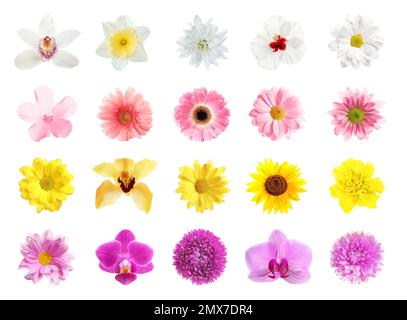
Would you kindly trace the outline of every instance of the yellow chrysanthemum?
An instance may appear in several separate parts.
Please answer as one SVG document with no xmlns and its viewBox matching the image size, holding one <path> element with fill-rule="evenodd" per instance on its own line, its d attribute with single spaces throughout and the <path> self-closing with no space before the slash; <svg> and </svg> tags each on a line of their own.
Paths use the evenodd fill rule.
<svg viewBox="0 0 407 320">
<path fill-rule="evenodd" d="M 280 212 L 283 213 L 287 213 L 292 207 L 291 200 L 299 201 L 300 199 L 298 193 L 307 191 L 301 187 L 305 185 L 306 181 L 300 177 L 300 171 L 297 166 L 284 162 L 280 165 L 269 159 L 257 165 L 257 172 L 250 175 L 255 180 L 247 184 L 249 188 L 247 191 L 256 194 L 251 200 L 257 204 L 263 203 L 263 211 L 268 211 L 270 214 L 274 209 L 274 213 Z"/>
<path fill-rule="evenodd" d="M 225 171 L 225 167 L 215 168 L 212 162 L 208 162 L 202 166 L 198 161 L 194 161 L 193 168 L 187 166 L 179 168 L 180 172 L 179 179 L 179 186 L 176 191 L 176 192 L 181 194 L 181 200 L 187 200 L 187 207 L 190 208 L 195 206 L 197 212 L 203 213 L 206 209 L 213 210 L 214 203 L 218 204 L 223 202 L 224 195 L 230 191 L 226 186 L 229 182 L 223 175 Z"/>
<path fill-rule="evenodd" d="M 334 198 L 338 198 L 341 207 L 345 213 L 350 213 L 355 206 L 364 206 L 370 208 L 376 208 L 376 201 L 380 198 L 380 194 L 384 191 L 384 186 L 382 182 L 379 178 L 372 178 L 374 172 L 374 168 L 372 164 L 363 162 L 358 160 L 349 159 L 333 170 L 333 174 L 336 180 L 336 184 L 330 187 L 331 194 Z"/>
<path fill-rule="evenodd" d="M 29 201 L 30 205 L 35 206 L 38 213 L 44 210 L 52 211 L 51 212 L 59 210 L 64 200 L 75 191 L 70 183 L 73 179 L 73 176 L 67 171 L 66 166 L 61 163 L 61 160 L 48 161 L 37 158 L 33 160 L 32 166 L 24 166 L 19 171 L 26 177 L 19 182 L 20 190 L 22 198 Z"/>
<path fill-rule="evenodd" d="M 100 208 L 105 206 L 114 204 L 123 194 L 131 197 L 139 209 L 146 213 L 150 212 L 153 195 L 146 184 L 139 181 L 144 178 L 156 168 L 157 163 L 151 160 L 145 159 L 138 162 L 137 163 L 130 159 L 124 158 L 117 159 L 112 163 L 104 162 L 93 168 L 95 172 L 112 180 L 104 180 L 103 182 L 96 191 L 95 204 L 96 208 Z"/>
</svg>

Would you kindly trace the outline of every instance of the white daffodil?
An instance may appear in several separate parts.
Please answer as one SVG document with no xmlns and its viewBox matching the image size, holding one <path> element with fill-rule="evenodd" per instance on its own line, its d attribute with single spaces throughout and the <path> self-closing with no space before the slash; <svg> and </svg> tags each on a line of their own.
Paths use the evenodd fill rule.
<svg viewBox="0 0 407 320">
<path fill-rule="evenodd" d="M 256 59 L 259 66 L 269 70 L 275 70 L 281 63 L 292 64 L 301 60 L 305 53 L 304 34 L 302 27 L 297 23 L 289 21 L 282 17 L 278 16 L 273 16 L 264 23 L 264 31 L 256 36 L 251 43 L 251 50 Z"/>
<path fill-rule="evenodd" d="M 179 51 L 182 57 L 190 57 L 190 64 L 199 67 L 202 62 L 208 68 L 210 64 L 218 65 L 217 60 L 220 58 L 226 59 L 225 54 L 228 50 L 223 44 L 226 39 L 226 30 L 218 32 L 218 27 L 212 24 L 210 20 L 205 23 L 203 23 L 200 17 L 196 15 L 192 24 L 190 24 L 190 29 L 184 31 L 185 35 L 177 43 L 179 46 Z"/>
<path fill-rule="evenodd" d="M 18 34 L 23 41 L 30 47 L 30 49 L 22 52 L 16 56 L 15 61 L 16 66 L 21 69 L 28 69 L 36 66 L 43 62 L 52 61 L 57 66 L 67 68 L 72 68 L 78 65 L 79 61 L 74 55 L 61 49 L 66 47 L 71 43 L 79 36 L 80 32 L 75 30 L 67 30 L 57 33 L 55 23 L 51 16 L 47 16 L 41 20 L 37 31 L 33 31 L 28 29 L 22 29 L 18 30 Z"/>
<path fill-rule="evenodd" d="M 124 69 L 127 65 L 129 61 L 136 62 L 142 62 L 147 61 L 147 56 L 143 44 L 151 32 L 147 27 L 141 26 L 135 27 L 128 16 L 120 16 L 115 23 L 107 22 L 102 23 L 105 36 L 105 40 L 99 45 L 96 52 L 99 56 L 112 59 L 112 64 L 115 69 L 120 70 Z"/>
<path fill-rule="evenodd" d="M 378 34 L 379 28 L 369 19 L 365 17 L 357 16 L 353 19 L 348 17 L 343 25 L 333 30 L 332 35 L 336 38 L 329 44 L 329 48 L 333 51 L 335 51 L 342 67 L 346 67 L 351 66 L 355 69 L 359 68 L 361 64 L 367 66 L 371 66 L 371 61 L 379 57 L 378 51 L 383 44 L 382 39 Z"/>
</svg>

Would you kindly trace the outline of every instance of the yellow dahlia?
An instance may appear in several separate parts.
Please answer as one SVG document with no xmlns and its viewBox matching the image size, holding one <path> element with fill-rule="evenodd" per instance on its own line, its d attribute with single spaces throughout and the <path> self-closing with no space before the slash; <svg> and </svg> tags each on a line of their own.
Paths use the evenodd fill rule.
<svg viewBox="0 0 407 320">
<path fill-rule="evenodd" d="M 269 159 L 267 159 L 262 163 L 258 164 L 256 173 L 250 175 L 255 180 L 249 183 L 247 191 L 256 194 L 251 200 L 257 204 L 263 203 L 263 211 L 286 213 L 292 208 L 291 200 L 299 201 L 300 199 L 298 194 L 307 191 L 301 187 L 305 185 L 306 181 L 300 177 L 300 170 L 297 166 L 284 162 L 280 165 L 277 161 L 276 163 Z"/>
<path fill-rule="evenodd" d="M 196 211 L 202 213 L 208 209 L 213 211 L 214 203 L 218 204 L 223 202 L 224 195 L 230 191 L 226 186 L 229 182 L 223 175 L 225 171 L 224 167 L 215 168 L 212 162 L 208 162 L 202 166 L 198 161 L 195 161 L 192 167 L 187 166 L 179 168 L 180 172 L 179 179 L 179 186 L 176 191 L 176 192 L 181 194 L 181 200 L 187 200 L 187 207 L 190 208 L 195 206 Z"/>
<path fill-rule="evenodd" d="M 59 159 L 51 161 L 49 161 L 38 158 L 33 160 L 32 166 L 25 166 L 20 169 L 20 172 L 25 176 L 19 183 L 21 195 L 22 198 L 29 201 L 30 205 L 35 206 L 38 213 L 39 213 L 43 210 L 47 210 L 52 212 L 59 210 L 64 200 L 75 191 L 71 184 L 73 177 L 67 170 L 65 165 L 63 165 Z"/>
<path fill-rule="evenodd" d="M 147 213 L 150 212 L 153 195 L 146 184 L 139 181 L 145 177 L 154 170 L 157 164 L 155 161 L 145 159 L 135 163 L 132 159 L 122 158 L 114 161 L 114 163 L 102 163 L 93 168 L 95 172 L 112 180 L 104 180 L 97 190 L 96 192 L 95 205 L 97 209 L 105 206 L 114 204 L 123 194 L 131 197 L 139 209 Z"/>
<path fill-rule="evenodd" d="M 345 213 L 350 213 L 355 206 L 364 206 L 370 208 L 376 208 L 376 201 L 380 198 L 380 194 L 384 191 L 384 186 L 382 182 L 379 178 L 372 178 L 375 169 L 371 163 L 365 163 L 359 160 L 349 159 L 333 170 L 333 174 L 336 180 L 336 183 L 330 187 L 331 194 L 334 198 L 338 198 L 341 207 Z"/>
</svg>

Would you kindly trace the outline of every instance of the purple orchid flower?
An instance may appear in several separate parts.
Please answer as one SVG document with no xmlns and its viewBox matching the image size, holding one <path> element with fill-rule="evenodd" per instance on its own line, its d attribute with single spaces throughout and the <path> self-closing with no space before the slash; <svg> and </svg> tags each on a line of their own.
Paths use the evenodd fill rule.
<svg viewBox="0 0 407 320">
<path fill-rule="evenodd" d="M 284 234 L 280 230 L 275 230 L 271 235 L 268 242 L 262 243 L 250 248 L 246 252 L 246 262 L 250 271 L 249 278 L 254 281 L 263 282 L 267 282 L 274 281 L 280 278 L 291 284 L 301 284 L 307 282 L 310 277 L 309 267 L 312 261 L 312 253 L 309 247 L 295 240 L 288 240 Z"/>
<path fill-rule="evenodd" d="M 96 251 L 96 255 L 100 261 L 99 268 L 106 272 L 116 273 L 115 279 L 124 285 L 128 285 L 137 279 L 137 274 L 142 274 L 152 271 L 153 265 L 151 261 L 153 257 L 153 250 L 147 245 L 140 242 L 136 242 L 134 234 L 128 230 L 122 230 L 116 237 L 114 241 L 108 242 L 100 246 Z"/>
</svg>

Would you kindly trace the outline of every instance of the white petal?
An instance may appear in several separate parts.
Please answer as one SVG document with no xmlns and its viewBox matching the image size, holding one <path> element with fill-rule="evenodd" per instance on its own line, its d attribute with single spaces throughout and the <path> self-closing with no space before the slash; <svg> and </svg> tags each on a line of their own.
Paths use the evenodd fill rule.
<svg viewBox="0 0 407 320">
<path fill-rule="evenodd" d="M 19 37 L 29 46 L 33 48 L 37 48 L 41 39 L 37 32 L 27 29 L 19 29 L 18 32 Z"/>
<path fill-rule="evenodd" d="M 135 28 L 138 39 L 142 42 L 145 40 L 146 40 L 150 33 L 150 31 L 147 27 L 141 26 L 139 26 Z"/>
<path fill-rule="evenodd" d="M 112 60 L 112 64 L 115 69 L 118 70 L 122 70 L 127 66 L 128 62 L 128 60 L 126 59 L 119 59 L 113 58 Z"/>
<path fill-rule="evenodd" d="M 132 22 L 128 16 L 119 16 L 115 23 L 115 26 L 117 30 L 129 28 L 134 28 L 134 26 Z"/>
<path fill-rule="evenodd" d="M 284 18 L 280 16 L 273 16 L 264 22 L 264 27 L 269 37 L 273 37 L 277 34 L 280 34 L 281 30 L 280 32 L 281 25 L 285 23 L 287 20 Z"/>
<path fill-rule="evenodd" d="M 105 40 L 99 45 L 96 51 L 96 54 L 102 57 L 106 58 L 110 58 L 112 57 L 109 45 L 107 40 Z"/>
<path fill-rule="evenodd" d="M 56 32 L 55 22 L 54 22 L 53 18 L 49 15 L 48 15 L 42 19 L 39 25 L 38 30 L 41 38 L 45 37 L 46 36 L 55 36 Z"/>
<path fill-rule="evenodd" d="M 80 32 L 76 30 L 67 30 L 60 32 L 56 37 L 56 43 L 58 47 L 59 48 L 63 48 L 67 46 L 73 42 L 80 34 Z"/>
<path fill-rule="evenodd" d="M 103 22 L 102 25 L 105 36 L 107 37 L 115 31 L 115 25 L 113 23 L 109 22 Z"/>
<path fill-rule="evenodd" d="M 53 56 L 52 60 L 55 65 L 60 67 L 67 68 L 71 68 L 76 67 L 79 63 L 79 61 L 77 57 L 72 54 L 62 50 L 60 50 Z"/>
<path fill-rule="evenodd" d="M 139 44 L 139 45 L 135 51 L 134 55 L 131 57 L 130 58 L 131 61 L 136 62 L 144 62 L 148 59 L 144 48 L 143 45 Z"/>
<path fill-rule="evenodd" d="M 38 65 L 42 60 L 40 54 L 35 50 L 32 49 L 25 51 L 17 55 L 15 59 L 15 66 L 21 69 L 27 69 L 32 68 Z"/>
</svg>

